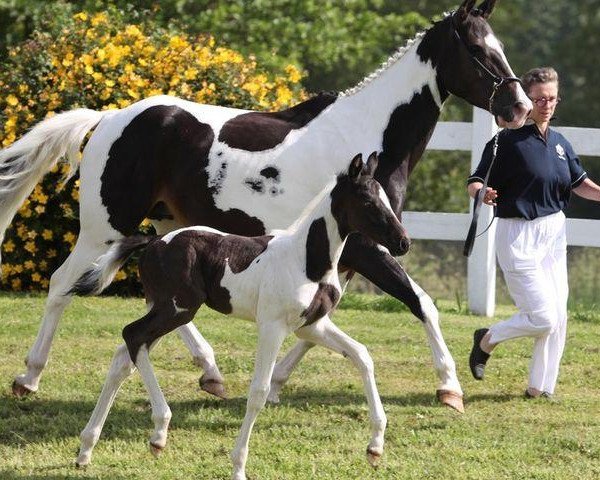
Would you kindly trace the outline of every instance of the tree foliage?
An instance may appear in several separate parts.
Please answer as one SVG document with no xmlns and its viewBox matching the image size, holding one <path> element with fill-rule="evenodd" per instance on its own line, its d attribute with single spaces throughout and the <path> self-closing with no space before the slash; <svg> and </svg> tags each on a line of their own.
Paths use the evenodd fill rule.
<svg viewBox="0 0 600 480">
<path fill-rule="evenodd" d="M 191 37 L 182 32 L 168 31 L 145 22 L 131 23 L 116 9 L 90 14 L 83 12 L 72 15 L 63 9 L 50 10 L 45 30 L 36 32 L 30 39 L 10 49 L 0 71 L 0 146 L 8 146 L 36 122 L 59 111 L 82 107 L 100 110 L 125 107 L 141 98 L 165 93 L 196 101 L 249 109 L 282 109 L 306 97 L 299 83 L 302 74 L 292 65 L 272 73 L 262 70 L 254 59 L 245 57 L 236 51 L 217 44 L 213 36 Z M 78 180 L 73 181 L 57 194 L 63 169 L 57 168 L 38 185 L 19 211 L 3 242 L 2 287 L 14 290 L 29 290 L 47 287 L 49 274 L 62 262 L 76 241 L 78 230 L 77 214 Z M 135 279 L 135 266 L 117 275 L 116 290 L 122 293 L 136 291 L 139 287 Z"/>
</svg>

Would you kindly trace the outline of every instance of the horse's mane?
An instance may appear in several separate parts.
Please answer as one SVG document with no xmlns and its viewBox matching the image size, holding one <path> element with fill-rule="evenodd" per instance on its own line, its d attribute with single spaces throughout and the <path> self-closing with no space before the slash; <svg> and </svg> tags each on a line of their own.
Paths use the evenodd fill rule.
<svg viewBox="0 0 600 480">
<path fill-rule="evenodd" d="M 380 67 L 363 78 L 359 83 L 352 87 L 351 87 L 340 93 L 340 96 L 351 96 L 364 88 L 397 62 L 404 56 L 407 51 L 429 31 L 429 28 L 419 32 L 413 37 L 407 40 L 404 46 L 400 47 L 385 61 L 380 66 Z M 453 14 L 453 11 L 443 13 L 443 19 L 444 19 Z"/>
</svg>

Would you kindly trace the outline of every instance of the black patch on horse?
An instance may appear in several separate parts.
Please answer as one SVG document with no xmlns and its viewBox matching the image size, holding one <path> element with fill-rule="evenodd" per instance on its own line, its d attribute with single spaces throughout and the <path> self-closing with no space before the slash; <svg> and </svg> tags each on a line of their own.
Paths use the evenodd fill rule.
<svg viewBox="0 0 600 480">
<path fill-rule="evenodd" d="M 265 168 L 260 171 L 260 175 L 268 179 L 272 179 L 279 184 L 280 180 L 280 176 L 279 178 L 280 173 L 278 169 L 274 166 L 270 166 Z"/>
<path fill-rule="evenodd" d="M 324 276 L 327 271 L 331 270 L 332 266 L 330 255 L 330 245 L 326 227 L 325 219 L 322 217 L 313 221 L 308 232 L 306 244 L 306 274 L 308 279 L 315 282 L 320 280 Z"/>
<path fill-rule="evenodd" d="M 333 285 L 325 283 L 319 283 L 318 288 L 309 306 L 302 312 L 301 317 L 307 318 L 303 326 L 310 325 L 324 316 L 334 309 L 338 302 L 340 297 L 340 293 Z"/>
<path fill-rule="evenodd" d="M 232 235 L 222 235 L 211 232 L 190 230 L 178 234 L 168 243 L 161 241 L 155 242 L 145 250 L 140 262 L 140 274 L 147 299 L 154 304 L 169 303 L 174 297 L 178 308 L 196 309 L 203 303 L 222 313 L 227 314 L 232 312 L 230 293 L 221 283 L 227 265 L 236 274 L 248 268 L 252 263 L 266 248 L 273 236 L 247 237 Z"/>
<path fill-rule="evenodd" d="M 222 187 L 222 183 L 223 183 L 227 175 L 227 169 L 228 165 L 227 162 L 222 162 L 214 178 L 210 182 L 210 189 L 211 193 L 215 194 L 219 193 Z M 220 151 L 217 155 L 221 156 L 222 152 Z"/>
<path fill-rule="evenodd" d="M 403 205 L 409 173 L 421 156 L 432 134 L 440 112 L 428 86 L 424 86 L 421 92 L 415 94 L 410 102 L 398 106 L 392 113 L 383 134 L 382 145 L 383 149 L 379 156 L 379 162 L 374 177 L 381 184 L 389 198 L 395 212 L 399 217 Z"/>
<path fill-rule="evenodd" d="M 207 171 L 209 151 L 214 140 L 214 133 L 210 126 L 199 121 L 190 113 L 177 106 L 158 105 L 146 109 L 129 123 L 110 148 L 106 165 L 101 177 L 101 198 L 108 211 L 110 225 L 124 235 L 131 235 L 155 204 L 162 201 L 178 223 L 182 225 L 209 225 L 222 231 L 252 235 L 261 235 L 266 232 L 261 221 L 238 209 L 224 211 L 217 208 L 214 201 L 215 185 L 210 185 Z M 225 175 L 226 165 L 221 173 Z"/>
<path fill-rule="evenodd" d="M 321 93 L 316 96 L 291 108 L 278 112 L 250 112 L 239 115 L 227 121 L 220 130 L 219 141 L 226 143 L 230 147 L 254 152 L 268 150 L 281 144 L 290 131 L 304 127 L 337 99 L 337 94 Z"/>
<path fill-rule="evenodd" d="M 244 180 L 244 184 L 249 187 L 252 191 L 259 193 L 264 193 L 265 188 L 263 180 L 257 179 L 248 178 Z"/>
</svg>

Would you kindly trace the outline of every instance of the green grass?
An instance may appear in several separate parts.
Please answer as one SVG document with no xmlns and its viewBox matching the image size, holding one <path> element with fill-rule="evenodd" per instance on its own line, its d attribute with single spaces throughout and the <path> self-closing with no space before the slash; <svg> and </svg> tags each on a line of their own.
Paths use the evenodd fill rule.
<svg viewBox="0 0 600 480">
<path fill-rule="evenodd" d="M 462 415 L 439 405 L 434 398 L 436 380 L 423 328 L 398 302 L 351 294 L 334 318 L 340 327 L 368 346 L 375 362 L 379 388 L 388 418 L 385 454 L 379 469 L 369 468 L 364 455 L 369 436 L 368 415 L 359 375 L 345 358 L 315 347 L 291 378 L 279 406 L 266 408 L 259 416 L 251 440 L 247 472 L 250 479 L 579 479 L 600 479 L 600 324 L 594 315 L 579 309 L 570 321 L 567 344 L 557 394 L 553 401 L 523 399 L 531 341 L 523 339 L 499 347 L 489 365 L 485 382 L 473 381 L 466 365 L 473 329 L 488 323 L 487 319 L 465 314 L 450 303 L 440 302 L 443 333 L 456 362 L 465 395 L 467 412 Z M 152 359 L 160 382 L 173 412 L 169 443 L 159 459 L 151 457 L 146 443 L 152 428 L 148 398 L 137 374 L 123 386 L 107 421 L 90 466 L 85 470 L 74 469 L 79 434 L 91 413 L 123 326 L 144 313 L 141 299 L 100 298 L 76 299 L 63 318 L 39 393 L 24 400 L 13 399 L 9 389 L 14 375 L 23 371 L 23 360 L 36 335 L 44 297 L 0 295 L 0 479 L 228 479 L 231 471 L 229 456 L 244 412 L 246 391 L 252 372 L 256 333 L 252 323 L 224 317 L 203 308 L 196 323 L 215 349 L 232 400 L 219 402 L 198 390 L 198 373 L 177 335 L 168 336 L 153 352 Z M 498 319 L 511 314 L 511 307 L 498 307 Z"/>
</svg>

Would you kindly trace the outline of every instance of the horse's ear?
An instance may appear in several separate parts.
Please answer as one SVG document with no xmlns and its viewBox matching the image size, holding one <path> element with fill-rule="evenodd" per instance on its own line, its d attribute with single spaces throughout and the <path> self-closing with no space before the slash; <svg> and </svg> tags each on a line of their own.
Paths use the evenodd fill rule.
<svg viewBox="0 0 600 480">
<path fill-rule="evenodd" d="M 468 15 L 473 8 L 476 2 L 476 0 L 464 0 L 460 7 L 458 8 L 457 13 L 458 16 L 460 21 L 465 21 L 468 16 Z"/>
<path fill-rule="evenodd" d="M 482 15 L 485 19 L 489 18 L 493 11 L 496 3 L 496 0 L 484 0 L 480 5 L 478 8 L 482 13 Z"/>
<path fill-rule="evenodd" d="M 368 158 L 366 165 L 366 166 L 363 170 L 362 175 L 367 175 L 372 177 L 374 174 L 378 164 L 378 159 L 377 152 L 372 152 Z"/>
<path fill-rule="evenodd" d="M 352 160 L 348 169 L 348 174 L 349 178 L 354 179 L 358 179 L 361 174 L 364 165 L 362 158 L 362 154 L 358 153 Z"/>
</svg>

